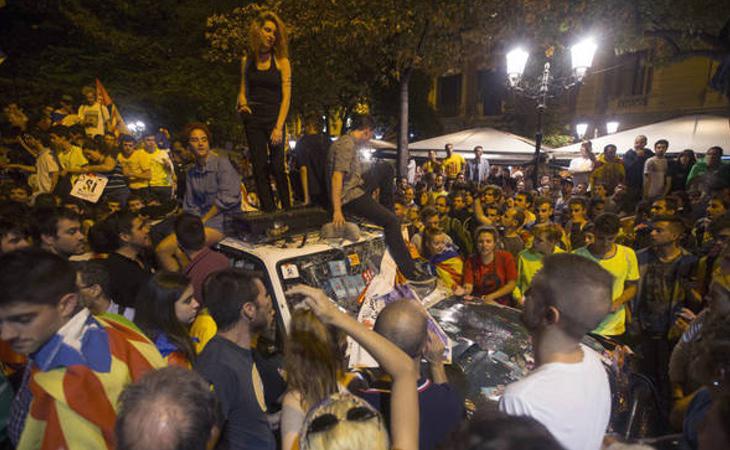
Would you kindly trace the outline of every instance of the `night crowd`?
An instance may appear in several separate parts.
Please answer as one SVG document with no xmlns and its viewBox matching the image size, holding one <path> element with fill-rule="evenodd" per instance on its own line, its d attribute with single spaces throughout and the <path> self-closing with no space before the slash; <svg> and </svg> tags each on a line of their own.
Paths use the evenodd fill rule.
<svg viewBox="0 0 730 450">
<path fill-rule="evenodd" d="M 594 148 L 588 140 L 566 168 L 547 164 L 511 166 L 490 163 L 480 146 L 466 159 L 450 145 L 430 152 L 427 160 L 411 164 L 407 177 L 397 179 L 390 162 L 363 161 L 361 149 L 374 137 L 376 125 L 368 115 L 354 116 L 347 132 L 333 141 L 323 135 L 320 116 L 305 117 L 302 136 L 290 153 L 283 150 L 292 71 L 281 44 L 284 24 L 270 14 L 255 29 L 260 51 L 256 64 L 243 62 L 238 108 L 245 118 L 248 146 L 246 156 L 212 149 L 213 137 L 205 123 L 191 123 L 177 134 L 154 126 L 136 136 L 122 133 L 95 87 L 84 87 L 80 107 L 67 95 L 30 117 L 18 103 L 5 105 L 0 130 L 0 353 L 0 423 L 4 448 L 33 449 L 296 449 L 569 449 L 632 448 L 607 434 L 612 405 L 608 376 L 597 353 L 580 343 L 588 332 L 635 351 L 635 370 L 653 382 L 659 419 L 667 433 L 681 433 L 683 449 L 730 449 L 730 240 L 730 170 L 720 147 L 677 151 L 662 137 L 637 136 L 632 149 Z M 333 229 L 343 231 L 362 218 L 382 227 L 385 243 L 405 283 L 422 289 L 439 283 L 468 304 L 487 303 L 518 308 L 532 339 L 535 367 L 528 376 L 506 387 L 498 403 L 468 408 L 447 375 L 443 345 L 428 329 L 426 312 L 412 301 L 397 301 L 382 309 L 372 331 L 337 307 L 319 287 L 297 285 L 285 294 L 298 300 L 286 337 L 277 336 L 277 308 L 265 275 L 230 266 L 230 259 L 213 248 L 226 234 L 227 219 L 256 209 L 267 212 L 306 205 L 325 208 L 331 215 Z M 345 337 L 360 343 L 379 364 L 379 369 L 347 370 Z"/>
</svg>

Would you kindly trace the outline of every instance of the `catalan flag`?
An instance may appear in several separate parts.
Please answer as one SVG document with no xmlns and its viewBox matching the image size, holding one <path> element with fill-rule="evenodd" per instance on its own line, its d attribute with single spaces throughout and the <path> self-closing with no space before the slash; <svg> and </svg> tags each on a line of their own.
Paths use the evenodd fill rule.
<svg viewBox="0 0 730 450">
<path fill-rule="evenodd" d="M 448 249 L 437 255 L 432 256 L 429 260 L 430 263 L 435 270 L 435 274 L 445 283 L 448 288 L 453 289 L 461 284 L 463 276 L 463 272 L 464 262 L 461 256 L 453 249 Z"/>
<path fill-rule="evenodd" d="M 130 135 L 131 133 L 127 127 L 125 122 L 111 98 L 111 97 L 99 79 L 96 79 L 96 87 L 97 99 L 105 106 L 109 109 L 111 120 L 111 124 L 116 137 L 123 134 Z"/>
<path fill-rule="evenodd" d="M 116 417 L 117 399 L 126 385 L 135 381 L 147 372 L 165 365 L 154 344 L 139 332 L 109 317 L 94 317 L 84 308 L 33 356 L 32 369 L 28 387 L 32 395 L 29 412 L 17 448 L 21 450 L 32 449 L 54 450 L 62 448 L 111 449 L 115 448 L 114 429 Z"/>
</svg>

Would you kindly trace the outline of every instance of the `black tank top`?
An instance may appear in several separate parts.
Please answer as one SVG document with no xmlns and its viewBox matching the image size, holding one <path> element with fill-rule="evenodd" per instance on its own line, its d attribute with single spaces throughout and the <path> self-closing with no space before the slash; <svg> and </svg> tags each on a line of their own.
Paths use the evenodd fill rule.
<svg viewBox="0 0 730 450">
<path fill-rule="evenodd" d="M 278 117 L 280 107 L 282 99 L 282 78 L 281 73 L 276 64 L 275 58 L 272 54 L 270 68 L 263 71 L 257 69 L 256 61 L 251 58 L 247 59 L 246 75 L 248 100 L 252 113 L 246 120 L 247 125 L 273 128 Z"/>
</svg>

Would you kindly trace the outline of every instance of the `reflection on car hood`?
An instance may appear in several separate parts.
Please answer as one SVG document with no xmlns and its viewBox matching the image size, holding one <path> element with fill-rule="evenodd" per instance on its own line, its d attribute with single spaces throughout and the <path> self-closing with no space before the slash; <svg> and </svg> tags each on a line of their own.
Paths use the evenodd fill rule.
<svg viewBox="0 0 730 450">
<path fill-rule="evenodd" d="M 464 303 L 460 297 L 453 297 L 443 300 L 428 310 L 454 342 L 452 363 L 464 375 L 460 383 L 466 397 L 475 401 L 481 396 L 493 400 L 498 400 L 505 386 L 524 377 L 534 365 L 533 351 L 529 334 L 520 319 L 521 310 L 495 305 Z M 600 353 L 604 352 L 604 347 L 590 336 L 585 336 L 584 343 Z"/>
</svg>

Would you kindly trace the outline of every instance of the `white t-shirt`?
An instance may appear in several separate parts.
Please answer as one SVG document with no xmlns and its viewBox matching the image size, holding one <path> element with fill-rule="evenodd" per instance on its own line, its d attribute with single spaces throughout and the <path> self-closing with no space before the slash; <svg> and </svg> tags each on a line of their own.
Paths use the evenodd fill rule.
<svg viewBox="0 0 730 450">
<path fill-rule="evenodd" d="M 49 148 L 45 150 L 38 155 L 36 161 L 37 193 L 49 193 L 53 190 L 52 181 L 52 172 L 59 172 L 59 167 Z"/>
<path fill-rule="evenodd" d="M 84 125 L 87 136 L 92 137 L 99 135 L 103 136 L 105 132 L 105 121 L 109 120 L 110 116 L 107 107 L 97 102 L 92 105 L 84 104 L 79 107 L 78 115 L 81 122 Z"/>
<path fill-rule="evenodd" d="M 575 186 L 582 183 L 588 186 L 590 172 L 594 169 L 594 162 L 589 158 L 580 156 L 571 160 L 568 170 L 571 174 Z"/>
<path fill-rule="evenodd" d="M 647 160 L 644 167 L 645 183 L 649 182 L 649 186 L 647 189 L 647 199 L 654 199 L 663 195 L 666 187 L 668 166 L 667 159 L 663 157 L 661 158 L 654 156 Z"/>
<path fill-rule="evenodd" d="M 559 363 L 551 363 L 540 366 L 525 378 L 509 385 L 499 403 L 500 410 L 510 415 L 529 416 L 542 423 L 567 450 L 597 450 L 601 448 L 602 441 L 609 422 L 611 409 L 611 394 L 607 374 L 598 354 L 585 346 L 581 345 L 584 355 L 582 362 L 573 364 Z"/>
</svg>

